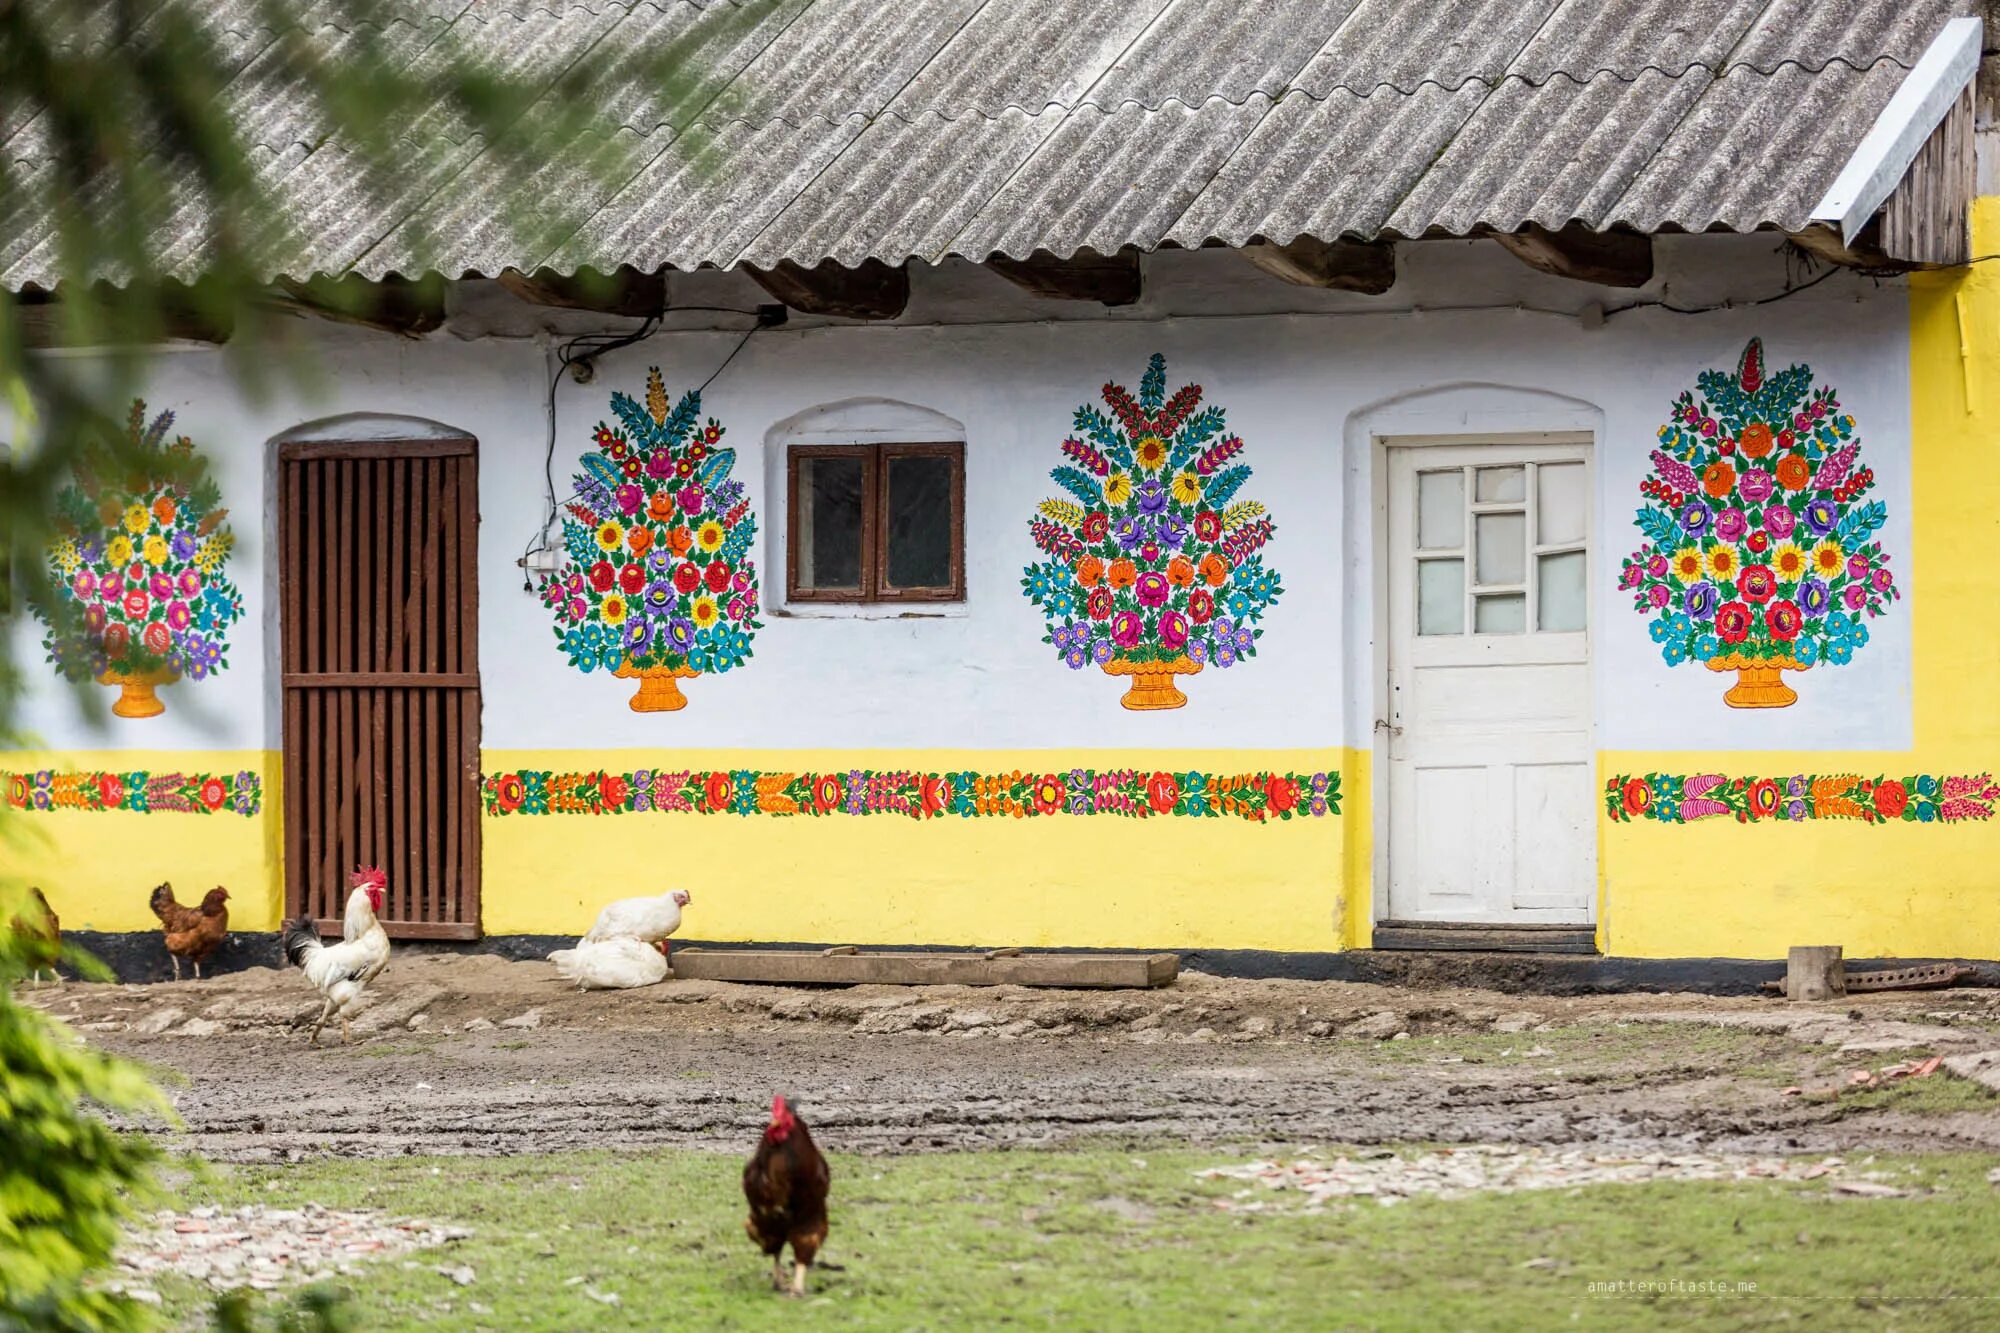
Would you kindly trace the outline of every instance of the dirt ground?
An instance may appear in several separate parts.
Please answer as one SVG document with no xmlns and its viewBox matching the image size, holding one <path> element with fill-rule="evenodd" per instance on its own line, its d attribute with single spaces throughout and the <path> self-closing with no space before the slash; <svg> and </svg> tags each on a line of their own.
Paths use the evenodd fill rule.
<svg viewBox="0 0 2000 1333">
<path fill-rule="evenodd" d="M 547 964 L 469 955 L 403 955 L 383 975 L 348 1047 L 307 1048 L 305 1031 L 318 1006 L 297 973 L 259 968 L 201 982 L 48 987 L 27 997 L 79 1027 L 91 1042 L 167 1070 L 188 1147 L 218 1160 L 275 1161 L 320 1154 L 505 1153 L 660 1144 L 737 1150 L 760 1126 L 774 1090 L 794 1097 L 822 1140 L 859 1153 L 1048 1144 L 1088 1135 L 1191 1141 L 1581 1143 L 1754 1152 L 2000 1150 L 2000 1098 L 1972 1083 L 1949 1096 L 1836 1093 L 1852 1074 L 1921 1056 L 2000 1051 L 2000 992 L 1973 989 L 1854 998 L 1830 1006 L 1686 995 L 1539 997 L 1337 983 L 1225 980 L 1191 973 L 1160 991 L 1087 992 L 965 987 L 804 989 L 677 981 L 635 991 L 576 993 Z"/>
</svg>

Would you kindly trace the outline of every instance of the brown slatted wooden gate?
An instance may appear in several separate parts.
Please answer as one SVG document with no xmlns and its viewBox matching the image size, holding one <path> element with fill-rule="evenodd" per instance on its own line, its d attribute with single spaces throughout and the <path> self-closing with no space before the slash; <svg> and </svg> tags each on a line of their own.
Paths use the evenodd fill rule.
<svg viewBox="0 0 2000 1333">
<path fill-rule="evenodd" d="M 477 527 L 476 444 L 470 437 L 413 441 L 303 441 L 280 445 L 280 532 L 283 630 L 284 826 L 287 915 L 310 914 L 337 933 L 351 870 L 358 864 L 379 864 L 389 877 L 384 922 L 391 937 L 470 940 L 480 936 L 479 676 L 477 662 Z"/>
</svg>

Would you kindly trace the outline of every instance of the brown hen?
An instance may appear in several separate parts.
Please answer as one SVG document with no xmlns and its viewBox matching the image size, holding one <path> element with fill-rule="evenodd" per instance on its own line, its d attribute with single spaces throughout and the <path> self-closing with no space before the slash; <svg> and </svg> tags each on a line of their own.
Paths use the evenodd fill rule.
<svg viewBox="0 0 2000 1333">
<path fill-rule="evenodd" d="M 39 984 L 41 972 L 46 969 L 53 980 L 60 980 L 55 970 L 61 955 L 61 936 L 59 919 L 39 887 L 30 887 L 28 900 L 23 903 L 21 911 L 12 918 L 10 927 L 21 942 L 22 959 L 30 967 L 30 980 Z"/>
<path fill-rule="evenodd" d="M 179 981 L 181 962 L 185 959 L 192 964 L 195 978 L 200 979 L 202 965 L 226 937 L 228 920 L 227 891 L 220 887 L 210 890 L 198 908 L 188 908 L 177 902 L 170 884 L 163 883 L 153 891 L 150 906 L 161 922 L 166 947 L 173 960 L 174 980 Z"/>
</svg>

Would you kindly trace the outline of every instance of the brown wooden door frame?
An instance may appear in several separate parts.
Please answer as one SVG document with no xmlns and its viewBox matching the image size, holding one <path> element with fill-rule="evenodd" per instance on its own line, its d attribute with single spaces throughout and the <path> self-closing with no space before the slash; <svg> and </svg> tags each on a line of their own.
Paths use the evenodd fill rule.
<svg viewBox="0 0 2000 1333">
<path fill-rule="evenodd" d="M 280 444 L 278 463 L 286 915 L 310 915 L 336 933 L 353 862 L 381 863 L 390 878 L 383 923 L 394 938 L 475 940 L 480 934 L 480 702 L 477 619 L 477 443 L 469 436 L 412 440 L 311 440 Z"/>
</svg>

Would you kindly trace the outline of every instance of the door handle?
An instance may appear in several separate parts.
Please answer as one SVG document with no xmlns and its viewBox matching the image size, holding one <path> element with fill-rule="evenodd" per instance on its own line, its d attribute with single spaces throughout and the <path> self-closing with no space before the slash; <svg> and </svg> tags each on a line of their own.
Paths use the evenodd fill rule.
<svg viewBox="0 0 2000 1333">
<path fill-rule="evenodd" d="M 1388 719 L 1382 718 L 1375 719 L 1374 728 L 1378 731 L 1387 731 L 1391 738 L 1396 738 L 1401 736 L 1404 730 L 1402 726 L 1393 724 Z"/>
</svg>

